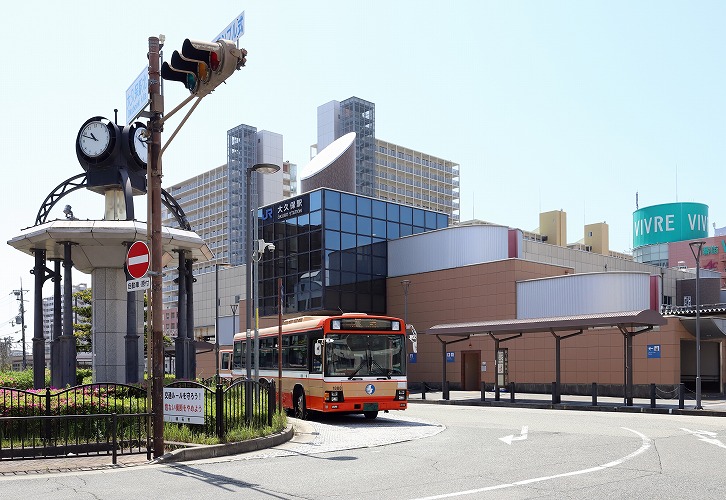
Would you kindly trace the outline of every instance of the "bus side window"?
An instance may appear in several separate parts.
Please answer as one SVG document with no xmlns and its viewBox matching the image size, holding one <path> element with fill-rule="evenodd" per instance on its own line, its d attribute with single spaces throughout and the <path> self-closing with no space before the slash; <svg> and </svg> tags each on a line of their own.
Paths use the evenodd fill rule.
<svg viewBox="0 0 726 500">
<path fill-rule="evenodd" d="M 322 344 L 322 332 L 315 332 L 310 335 L 311 343 L 309 351 L 311 354 L 311 373 L 322 373 L 322 354 L 316 354 L 315 346 L 318 341 Z"/>
</svg>

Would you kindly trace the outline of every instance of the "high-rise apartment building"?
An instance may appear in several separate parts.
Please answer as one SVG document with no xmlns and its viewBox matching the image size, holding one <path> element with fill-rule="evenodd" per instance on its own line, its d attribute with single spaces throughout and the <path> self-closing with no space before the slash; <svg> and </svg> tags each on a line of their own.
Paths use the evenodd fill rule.
<svg viewBox="0 0 726 500">
<path fill-rule="evenodd" d="M 375 104 L 356 97 L 352 97 L 341 102 L 332 101 L 318 107 L 317 116 L 318 124 L 317 151 L 321 151 L 337 139 L 350 132 L 356 132 L 355 152 L 356 156 L 356 193 L 362 195 L 444 213 L 449 216 L 450 224 L 456 224 L 460 218 L 459 165 L 451 161 L 376 138 L 375 131 Z"/>
<path fill-rule="evenodd" d="M 168 191 L 183 210 L 192 229 L 202 237 L 214 254 L 213 261 L 194 263 L 194 274 L 212 272 L 216 264 L 240 265 L 246 263 L 245 237 L 247 229 L 247 220 L 245 216 L 247 185 L 247 169 L 259 163 L 270 163 L 283 166 L 283 135 L 268 131 L 259 131 L 254 127 L 242 124 L 227 132 L 227 163 L 169 187 Z M 295 165 L 284 162 L 287 166 L 276 173 L 264 175 L 252 171 L 250 177 L 250 207 L 254 208 L 278 201 L 287 193 L 293 192 L 297 182 L 290 176 L 296 172 Z M 178 298 L 176 283 L 177 273 L 173 270 L 164 274 L 164 315 L 163 326 L 165 335 L 176 337 L 177 316 L 176 311 Z M 162 214 L 163 225 L 175 226 L 176 222 L 172 214 L 165 209 Z M 175 268 L 178 264 L 171 262 L 168 267 Z"/>
</svg>

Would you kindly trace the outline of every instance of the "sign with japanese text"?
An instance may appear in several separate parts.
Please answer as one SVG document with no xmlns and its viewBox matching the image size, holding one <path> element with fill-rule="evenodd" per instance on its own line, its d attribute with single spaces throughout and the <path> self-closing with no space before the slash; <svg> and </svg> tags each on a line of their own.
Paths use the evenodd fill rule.
<svg viewBox="0 0 726 500">
<path fill-rule="evenodd" d="M 245 15 L 244 10 L 240 15 L 235 18 L 225 29 L 214 38 L 214 42 L 220 39 L 224 39 L 236 42 L 244 35 L 244 19 Z"/>
<path fill-rule="evenodd" d="M 303 195 L 298 197 L 282 201 L 264 210 L 261 216 L 262 220 L 266 220 L 273 216 L 274 221 L 281 221 L 301 215 L 307 214 L 309 211 L 309 195 Z"/>
<path fill-rule="evenodd" d="M 164 387 L 163 392 L 164 408 L 163 412 L 164 416 L 164 421 L 171 422 L 197 424 L 204 424 L 204 389 L 198 388 L 172 388 Z"/>
</svg>

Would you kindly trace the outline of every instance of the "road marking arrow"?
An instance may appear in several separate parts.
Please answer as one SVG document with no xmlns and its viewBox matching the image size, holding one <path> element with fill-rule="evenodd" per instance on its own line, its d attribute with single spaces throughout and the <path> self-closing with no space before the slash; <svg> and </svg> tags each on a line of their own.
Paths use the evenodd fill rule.
<svg viewBox="0 0 726 500">
<path fill-rule="evenodd" d="M 700 440 L 704 442 L 718 446 L 722 448 L 726 448 L 726 445 L 719 440 L 714 437 L 718 434 L 714 432 L 700 430 L 694 431 L 690 430 L 686 428 L 680 428 L 684 431 L 695 436 Z"/>
<path fill-rule="evenodd" d="M 528 426 L 523 426 L 521 432 L 519 436 L 510 435 L 502 437 L 498 439 L 502 441 L 510 445 L 511 445 L 513 441 L 519 441 L 527 439 L 528 431 Z"/>
</svg>

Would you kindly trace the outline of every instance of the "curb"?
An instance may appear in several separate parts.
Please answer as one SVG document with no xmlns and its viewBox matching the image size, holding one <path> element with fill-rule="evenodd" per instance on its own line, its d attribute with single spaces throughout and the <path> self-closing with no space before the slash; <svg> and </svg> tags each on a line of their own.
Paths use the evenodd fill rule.
<svg viewBox="0 0 726 500">
<path fill-rule="evenodd" d="M 294 430 L 292 424 L 288 424 L 284 431 L 268 436 L 252 439 L 240 442 L 205 446 L 197 446 L 175 450 L 165 454 L 150 462 L 151 463 L 162 463 L 179 462 L 212 458 L 251 452 L 276 446 L 291 440 L 294 434 Z"/>
<path fill-rule="evenodd" d="M 605 404 L 596 406 L 562 403 L 558 404 L 539 402 L 528 403 L 518 402 L 511 403 L 470 400 L 409 400 L 409 403 L 422 404 L 498 407 L 503 408 L 545 409 L 558 410 L 597 411 L 629 413 L 643 413 L 675 415 L 726 417 L 726 412 L 722 411 L 714 410 L 679 409 L 675 408 L 654 408 L 639 406 L 627 406 L 609 405 Z"/>
</svg>

